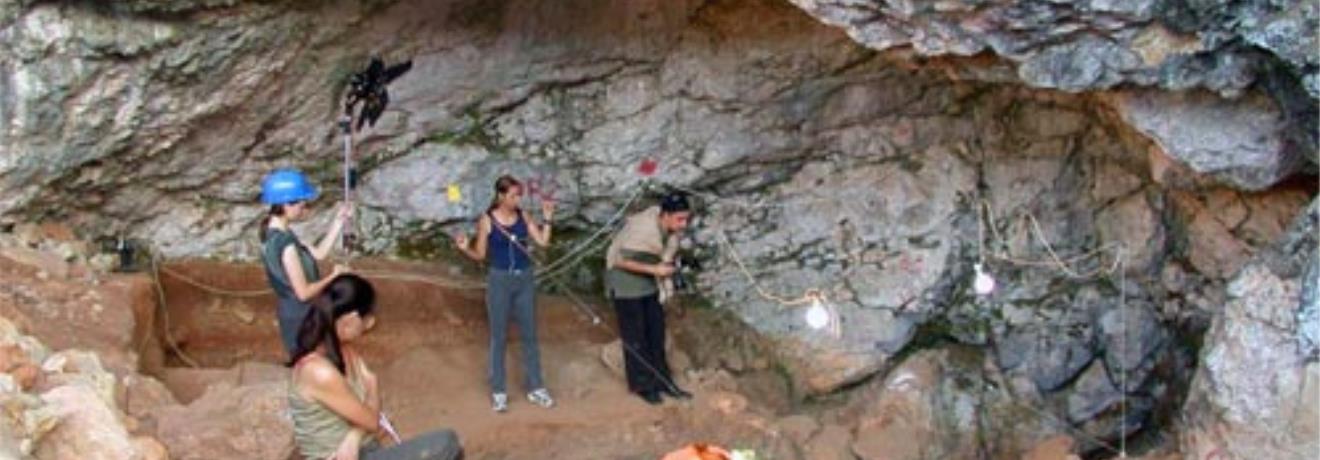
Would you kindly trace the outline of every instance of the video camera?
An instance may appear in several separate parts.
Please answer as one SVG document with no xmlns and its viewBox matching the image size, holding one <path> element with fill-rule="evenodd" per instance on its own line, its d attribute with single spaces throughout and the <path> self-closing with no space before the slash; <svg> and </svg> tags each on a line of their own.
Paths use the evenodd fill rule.
<svg viewBox="0 0 1320 460">
<path fill-rule="evenodd" d="M 680 254 L 675 257 L 674 264 L 675 269 L 671 277 L 675 290 L 679 293 L 688 294 L 694 291 L 695 287 L 688 278 L 689 273 L 694 270 L 701 270 L 701 265 L 697 260 L 689 256 Z"/>
</svg>

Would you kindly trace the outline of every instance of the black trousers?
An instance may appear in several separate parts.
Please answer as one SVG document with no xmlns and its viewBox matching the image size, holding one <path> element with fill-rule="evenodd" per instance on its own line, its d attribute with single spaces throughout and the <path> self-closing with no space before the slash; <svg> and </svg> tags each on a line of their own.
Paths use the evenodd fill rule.
<svg viewBox="0 0 1320 460">
<path fill-rule="evenodd" d="M 665 390 L 671 382 L 670 372 L 665 351 L 665 320 L 663 308 L 658 299 L 658 295 L 652 295 L 636 298 L 614 298 L 613 303 L 616 310 L 622 344 L 627 380 L 630 391 L 638 394 Z"/>
</svg>

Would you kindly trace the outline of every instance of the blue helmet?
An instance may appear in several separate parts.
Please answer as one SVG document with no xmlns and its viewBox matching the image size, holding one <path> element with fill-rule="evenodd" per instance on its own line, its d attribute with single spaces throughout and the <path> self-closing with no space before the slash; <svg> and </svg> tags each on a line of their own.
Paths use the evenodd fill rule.
<svg viewBox="0 0 1320 460">
<path fill-rule="evenodd" d="M 262 183 L 262 191 L 261 196 L 262 202 L 268 205 L 278 205 L 315 199 L 318 195 L 317 190 L 300 171 L 290 169 L 278 169 L 266 176 Z"/>
</svg>

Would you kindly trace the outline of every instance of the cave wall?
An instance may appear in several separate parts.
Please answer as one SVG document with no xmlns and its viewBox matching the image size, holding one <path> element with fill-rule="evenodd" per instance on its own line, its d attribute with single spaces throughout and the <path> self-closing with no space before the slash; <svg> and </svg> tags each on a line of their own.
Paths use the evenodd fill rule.
<svg viewBox="0 0 1320 460">
<path fill-rule="evenodd" d="M 567 197 L 602 197 L 628 190 L 636 162 L 647 154 L 661 159 L 661 179 L 690 186 L 722 179 L 712 172 L 754 155 L 766 161 L 821 149 L 816 140 L 797 137 L 800 125 L 820 124 L 817 106 L 835 86 L 835 73 L 885 67 L 876 60 L 938 68 L 958 81 L 1005 82 L 1077 91 L 1113 86 L 1054 87 L 1017 75 L 1018 57 L 1048 54 L 1049 46 L 1018 46 L 965 59 L 926 59 L 961 47 L 900 47 L 905 41 L 877 42 L 846 27 L 846 35 L 777 3 L 635 1 L 599 3 L 346 1 L 241 3 L 228 1 L 31 4 L 10 0 L 0 3 L 0 32 L 5 39 L 0 114 L 7 122 L 1 131 L 0 212 L 6 222 L 51 218 L 73 221 L 92 233 L 151 236 L 163 254 L 252 257 L 251 225 L 263 211 L 251 205 L 260 176 L 273 167 L 291 165 L 313 172 L 328 193 L 337 193 L 336 95 L 369 54 L 416 58 L 417 68 L 394 86 L 392 109 L 375 129 L 358 139 L 366 169 L 392 165 L 391 184 L 368 185 L 368 204 L 384 212 L 366 216 L 367 230 L 382 237 L 368 249 L 390 251 L 398 234 L 417 230 L 418 222 L 462 220 L 484 201 L 484 183 L 497 169 L 557 177 Z M 1241 45 L 1198 45 L 1195 53 L 1165 48 L 1169 75 L 1190 79 L 1159 83 L 1135 77 L 1118 82 L 1242 94 L 1232 99 L 1196 91 L 1175 93 L 1122 87 L 1104 94 L 1129 125 L 1155 141 L 1165 154 L 1220 183 L 1257 191 L 1313 166 L 1297 158 L 1316 149 L 1290 133 L 1307 122 L 1258 80 L 1258 65 L 1232 64 L 1241 77 L 1216 78 L 1184 61 L 1245 62 Z M 1053 31 L 1060 45 L 1074 42 L 1084 25 L 1115 20 L 1109 36 L 1132 38 L 1136 25 L 1158 27 L 1183 10 L 1138 1 L 1126 6 L 1071 5 L 959 8 L 954 1 L 940 10 L 996 36 L 997 26 L 1030 25 L 1013 37 L 980 42 L 1043 43 L 1035 34 Z M 473 185 L 463 206 L 429 206 L 424 202 L 450 181 Z M 939 11 L 859 4 L 858 9 L 949 22 Z M 1271 19 L 1288 24 L 1314 19 L 1311 9 L 1283 5 Z M 828 2 L 798 4 L 828 24 L 840 24 Z M 608 205 L 579 205 L 565 211 L 599 223 Z M 1306 76 L 1308 55 L 1283 53 Z M 901 105 L 900 95 L 875 94 L 879 106 Z M 1055 66 L 1059 75 L 1095 70 L 1085 66 Z M 1074 61 L 1089 56 L 1084 47 L 1068 53 Z M 906 32 L 924 31 L 917 20 Z M 882 22 L 890 16 L 860 15 Z"/>
<path fill-rule="evenodd" d="M 1283 235 L 1287 224 L 1314 196 L 1314 188 L 1288 180 L 1314 169 L 1314 137 L 1303 130 L 1309 110 L 1279 96 L 1294 86 L 1313 102 L 1315 59 L 1271 38 L 1253 46 L 1248 31 L 1198 34 L 1157 13 L 1158 1 L 1081 6 L 1050 2 L 940 8 L 872 2 L 741 1 L 369 1 L 243 3 L 219 0 L 199 2 L 38 3 L 0 1 L 0 120 L 0 219 L 7 223 L 61 219 L 92 237 L 126 234 L 146 240 L 164 256 L 255 257 L 258 182 L 274 166 L 295 166 L 311 173 L 329 199 L 341 193 L 337 93 L 371 53 L 414 61 L 415 69 L 391 86 L 391 111 L 356 140 L 364 172 L 359 225 L 368 253 L 442 256 L 446 230 L 466 228 L 489 200 L 491 179 L 505 172 L 557 186 L 565 245 L 608 219 L 647 178 L 636 170 L 645 158 L 659 162 L 654 181 L 695 189 L 701 211 L 687 247 L 705 263 L 698 280 L 710 303 L 733 312 L 777 345 L 777 358 L 797 388 L 808 394 L 826 394 L 886 370 L 927 333 L 994 350 L 992 362 L 1074 425 L 1113 440 L 1120 394 L 1136 397 L 1132 427 L 1142 428 L 1190 370 L 1197 349 L 1181 342 L 1182 333 L 1207 329 L 1230 299 L 1225 287 L 1242 266 Z M 795 298 L 819 288 L 840 317 L 837 336 L 805 328 L 801 309 L 767 297 Z M 970 294 L 971 268 L 983 250 L 1017 260 L 986 259 L 1000 289 L 985 298 Z M 1275 21 L 1314 21 L 1314 9 L 1288 2 Z M 1112 252 L 1073 260 L 1105 247 L 1123 247 L 1121 271 Z M 1103 273 L 1077 277 L 1051 263 L 1052 249 L 1071 271 Z M 451 183 L 464 190 L 458 204 L 446 200 Z M 587 281 L 598 267 L 582 267 L 573 276 Z M 323 228 L 326 212 L 299 231 Z M 735 253 L 767 295 L 748 281 Z"/>
<path fill-rule="evenodd" d="M 823 22 L 841 28 L 859 43 L 876 50 L 899 48 L 924 56 L 968 56 L 989 53 L 1007 62 L 990 75 L 999 80 L 1019 81 L 1030 86 L 1075 92 L 1101 90 L 1129 91 L 1135 87 L 1164 89 L 1168 91 L 1145 91 L 1123 104 L 1131 114 L 1127 123 L 1161 143 L 1167 154 L 1237 187 L 1260 191 L 1299 171 L 1314 172 L 1320 138 L 1317 104 L 1320 94 L 1320 6 L 1297 0 L 1196 1 L 1176 0 L 1109 0 L 984 2 L 972 1 L 917 2 L 886 0 L 790 0 Z M 1255 90 L 1275 100 L 1272 107 L 1260 105 L 1259 97 L 1241 97 Z M 1260 139 L 1246 139 L 1230 135 L 1237 130 L 1249 130 Z M 1190 89 L 1204 89 L 1224 97 L 1184 93 Z"/>
</svg>

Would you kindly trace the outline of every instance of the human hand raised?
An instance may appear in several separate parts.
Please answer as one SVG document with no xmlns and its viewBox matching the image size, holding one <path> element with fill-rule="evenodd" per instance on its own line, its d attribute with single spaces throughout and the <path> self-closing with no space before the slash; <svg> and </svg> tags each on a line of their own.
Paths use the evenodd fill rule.
<svg viewBox="0 0 1320 460">
<path fill-rule="evenodd" d="M 541 201 L 542 215 L 543 219 L 547 222 L 553 221 L 553 217 L 556 206 L 556 202 L 551 199 L 546 199 Z"/>
<path fill-rule="evenodd" d="M 341 202 L 336 206 L 337 219 L 341 222 L 346 222 L 350 220 L 354 213 L 354 205 L 350 202 Z"/>
<path fill-rule="evenodd" d="M 341 264 L 335 264 L 330 275 L 331 280 L 332 279 L 339 276 L 351 273 L 351 268 L 345 265 Z"/>
</svg>

